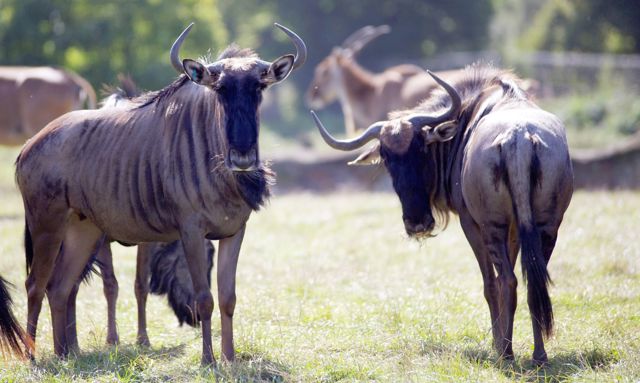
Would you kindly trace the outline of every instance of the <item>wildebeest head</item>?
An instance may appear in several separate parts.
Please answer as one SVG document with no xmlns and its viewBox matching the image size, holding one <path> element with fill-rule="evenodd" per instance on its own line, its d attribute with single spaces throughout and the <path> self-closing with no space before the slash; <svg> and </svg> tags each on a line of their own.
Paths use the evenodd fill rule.
<svg viewBox="0 0 640 383">
<path fill-rule="evenodd" d="M 258 145 L 259 125 L 258 108 L 262 100 L 262 91 L 269 86 L 280 82 L 287 78 L 291 71 L 301 66 L 306 59 L 306 47 L 302 39 L 289 29 L 276 23 L 275 25 L 289 36 L 296 48 L 296 55 L 286 54 L 271 62 L 263 61 L 250 51 L 228 57 L 223 54 L 221 58 L 213 63 L 207 64 L 190 59 L 179 60 L 179 50 L 193 24 L 189 25 L 176 40 L 171 49 L 171 61 L 175 69 L 180 73 L 184 73 L 190 80 L 215 92 L 224 112 L 224 121 L 227 144 L 227 151 L 224 164 L 233 171 L 241 172 L 252 171 L 259 167 L 259 156 Z M 231 50 L 240 50 L 233 46 Z"/>
<path fill-rule="evenodd" d="M 368 127 L 362 135 L 350 140 L 337 140 L 331 136 L 323 126 L 316 114 L 312 112 L 313 117 L 322 136 L 329 146 L 339 150 L 350 151 L 361 147 L 371 140 L 377 139 L 378 143 L 349 164 L 372 164 L 383 162 L 391 177 L 394 189 L 399 197 L 402 206 L 404 226 L 408 235 L 417 237 L 426 236 L 433 230 L 435 223 L 432 211 L 432 198 L 437 186 L 438 169 L 433 158 L 428 152 L 434 143 L 447 141 L 453 138 L 457 132 L 458 125 L 455 119 L 461 107 L 461 99 L 455 89 L 434 74 L 428 73 L 450 94 L 451 102 L 449 108 L 438 116 L 415 114 L 389 120 L 377 122 Z"/>
<path fill-rule="evenodd" d="M 374 39 L 384 34 L 389 33 L 390 29 L 386 24 L 378 27 L 368 26 L 361 28 L 348 37 L 339 47 L 334 47 L 331 53 L 316 66 L 314 73 L 314 77 L 311 82 L 305 96 L 306 102 L 310 107 L 319 109 L 324 107 L 337 99 L 339 90 L 341 87 L 341 66 L 346 65 L 354 59 L 355 55 Z"/>
</svg>

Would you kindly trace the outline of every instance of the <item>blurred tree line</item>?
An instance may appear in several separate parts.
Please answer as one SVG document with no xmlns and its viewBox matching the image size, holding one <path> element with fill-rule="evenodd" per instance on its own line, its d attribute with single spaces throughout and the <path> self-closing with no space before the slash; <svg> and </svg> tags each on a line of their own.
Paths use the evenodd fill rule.
<svg viewBox="0 0 640 383">
<path fill-rule="evenodd" d="M 304 111 L 300 96 L 311 79 L 314 66 L 353 31 L 365 25 L 389 24 L 392 29 L 390 34 L 379 38 L 361 53 L 359 59 L 365 67 L 378 70 L 391 63 L 423 59 L 433 55 L 451 51 L 500 50 L 570 50 L 630 53 L 640 52 L 640 0 L 357 0 L 353 1 L 323 0 L 313 1 L 283 0 L 175 0 L 170 2 L 159 0 L 0 0 L 0 65 L 53 65 L 71 69 L 86 77 L 95 87 L 116 82 L 116 73 L 129 73 L 142 89 L 157 89 L 169 83 L 176 76 L 168 60 L 168 50 L 180 31 L 191 21 L 197 23 L 183 48 L 182 57 L 197 57 L 210 51 L 215 55 L 232 41 L 255 49 L 263 59 L 270 60 L 293 49 L 284 35 L 272 26 L 276 21 L 290 27 L 304 39 L 309 49 L 309 62 L 282 87 L 283 97 L 296 112 L 284 113 L 283 131 L 294 131 L 302 121 L 297 115 Z"/>
<path fill-rule="evenodd" d="M 640 1 L 635 0 L 494 0 L 496 12 L 491 26 L 493 47 L 497 49 L 507 49 L 511 51 L 558 51 L 601 52 L 621 54 L 640 53 Z"/>
</svg>

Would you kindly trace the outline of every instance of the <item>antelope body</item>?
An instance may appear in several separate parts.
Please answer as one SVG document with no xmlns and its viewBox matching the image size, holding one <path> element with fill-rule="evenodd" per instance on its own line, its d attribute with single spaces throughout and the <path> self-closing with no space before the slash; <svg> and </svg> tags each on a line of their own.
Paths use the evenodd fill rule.
<svg viewBox="0 0 640 383">
<path fill-rule="evenodd" d="M 86 100 L 88 108 L 96 108 L 96 96 L 94 90 L 88 82 L 77 74 L 68 71 L 50 67 L 42 67 L 9 66 L 0 68 L 0 124 L 0 145 L 21 145 L 54 119 L 70 111 L 82 108 Z"/>
<path fill-rule="evenodd" d="M 306 93 L 307 104 L 313 109 L 321 109 L 338 99 L 344 115 L 345 130 L 348 136 L 352 136 L 372 123 L 386 118 L 388 113 L 395 110 L 413 107 L 426 98 L 437 88 L 437 83 L 418 66 L 407 64 L 393 66 L 379 73 L 373 73 L 360 66 L 355 59 L 358 52 L 376 38 L 391 31 L 387 25 L 377 27 L 367 26 L 355 32 L 343 42 L 341 46 L 337 47 L 315 67 L 314 77 Z M 461 74 L 459 70 L 437 72 L 446 79 L 452 79 Z"/>
</svg>

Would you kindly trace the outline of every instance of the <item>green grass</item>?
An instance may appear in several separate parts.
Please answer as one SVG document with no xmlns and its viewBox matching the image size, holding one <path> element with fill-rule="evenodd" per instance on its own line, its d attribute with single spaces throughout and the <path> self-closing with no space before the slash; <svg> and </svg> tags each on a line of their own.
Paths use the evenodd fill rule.
<svg viewBox="0 0 640 383">
<path fill-rule="evenodd" d="M 150 349 L 135 347 L 136 319 L 133 288 L 135 250 L 114 245 L 114 261 L 120 288 L 118 319 L 121 343 L 118 347 L 106 347 L 106 307 L 99 278 L 81 289 L 78 300 L 79 339 L 83 353 L 63 361 L 54 357 L 49 311 L 45 303 L 38 330 L 38 359 L 36 365 L 16 360 L 0 361 L 0 382 L 138 381 L 238 381 L 297 382 L 376 381 L 387 382 L 414 381 L 523 382 L 608 381 L 637 382 L 640 378 L 640 244 L 637 233 L 640 192 L 590 193 L 577 192 L 567 214 L 549 270 L 555 283 L 551 290 L 556 317 L 556 335 L 546 343 L 550 361 L 544 369 L 535 368 L 530 361 L 533 342 L 524 286 L 520 284 L 514 334 L 515 362 L 501 362 L 492 350 L 488 308 L 483 297 L 480 271 L 455 218 L 441 235 L 422 243 L 409 240 L 403 232 L 400 209 L 395 194 L 346 193 L 320 196 L 307 194 L 274 196 L 269 206 L 250 219 L 238 269 L 235 333 L 237 360 L 234 364 L 220 364 L 217 370 L 199 368 L 201 343 L 199 330 L 179 326 L 163 298 L 151 297 L 148 303 Z M 18 319 L 25 321 L 24 260 L 22 245 L 23 216 L 21 201 L 14 186 L 12 164 L 17 151 L 1 149 L 0 160 L 0 274 L 15 284 L 14 295 Z M 219 360 L 219 320 L 214 321 L 214 353 Z"/>
</svg>

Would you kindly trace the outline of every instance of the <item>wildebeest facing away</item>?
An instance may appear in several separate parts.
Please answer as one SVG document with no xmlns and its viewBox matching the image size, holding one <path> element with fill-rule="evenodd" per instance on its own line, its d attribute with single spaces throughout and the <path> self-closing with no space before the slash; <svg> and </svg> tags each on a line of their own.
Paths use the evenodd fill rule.
<svg viewBox="0 0 640 383">
<path fill-rule="evenodd" d="M 391 176 L 394 189 L 401 201 L 405 230 L 412 237 L 430 236 L 435 225 L 433 210 L 446 223 L 449 211 L 458 213 L 462 227 L 478 261 L 484 281 L 484 293 L 490 309 L 494 346 L 502 357 L 513 358 L 512 339 L 517 280 L 513 270 L 520 248 L 523 276 L 527 282 L 529 308 L 533 322 L 534 345 L 533 360 L 541 364 L 547 360 L 543 342 L 543 332 L 547 337 L 552 333 L 553 323 L 552 305 L 548 292 L 549 275 L 547 265 L 555 245 L 559 226 L 570 201 L 573 189 L 573 176 L 563 124 L 558 118 L 536 106 L 518 86 L 518 79 L 510 73 L 488 67 L 472 66 L 466 70 L 466 76 L 450 85 L 435 75 L 431 74 L 446 91 L 437 93 L 414 109 L 391 114 L 391 120 L 374 123 L 360 136 L 351 140 L 338 141 L 329 135 L 313 112 L 315 122 L 326 142 L 338 150 L 354 150 L 373 140 L 378 140 L 377 144 L 358 158 L 354 163 L 373 163 L 382 161 Z"/>
<path fill-rule="evenodd" d="M 306 93 L 307 104 L 312 108 L 321 109 L 338 99 L 344 115 L 344 124 L 347 135 L 351 136 L 378 120 L 385 119 L 388 113 L 395 110 L 413 107 L 426 98 L 437 88 L 437 83 L 418 66 L 407 64 L 393 66 L 379 73 L 371 73 L 356 62 L 355 57 L 365 46 L 378 37 L 389 32 L 390 28 L 385 25 L 377 27 L 367 26 L 356 31 L 343 42 L 341 46 L 334 48 L 330 54 L 319 63 L 315 69 L 314 76 Z M 462 72 L 459 70 L 437 72 L 446 79 L 452 80 Z"/>
<path fill-rule="evenodd" d="M 32 352 L 28 341 L 35 340 L 37 321 L 43 298 L 61 243 L 65 242 L 65 278 L 55 291 L 50 291 L 55 352 L 60 356 L 68 353 L 66 334 L 66 304 L 69 294 L 88 259 L 95 244 L 103 234 L 125 243 L 182 241 L 196 296 L 195 300 L 203 331 L 202 364 L 214 363 L 211 340 L 211 319 L 213 299 L 207 284 L 203 237 L 219 240 L 217 276 L 221 327 L 222 353 L 227 360 L 234 360 L 232 321 L 235 304 L 235 273 L 246 222 L 251 212 L 260 208 L 268 197 L 272 172 L 260 160 L 258 146 L 259 123 L 258 110 L 264 89 L 287 78 L 291 71 L 301 66 L 306 58 L 306 48 L 302 39 L 288 29 L 276 24 L 295 43 L 297 54 L 284 55 L 272 62 L 261 61 L 252 50 L 229 46 L 214 63 L 202 63 L 189 59 L 179 60 L 179 51 L 190 27 L 179 36 L 171 50 L 171 62 L 181 76 L 164 89 L 141 96 L 121 109 L 70 112 L 51 123 L 24 147 L 16 163 L 16 177 L 25 205 L 26 235 L 32 239 L 33 265 L 26 282 L 28 296 L 27 351 Z M 4 340 L 15 350 L 16 328 L 6 311 L 0 313 L 9 332 L 3 330 Z"/>
<path fill-rule="evenodd" d="M 54 119 L 70 111 L 82 108 L 86 100 L 88 108 L 96 108 L 96 95 L 91 85 L 82 77 L 70 71 L 49 67 L 38 67 L 10 66 L 0 68 L 0 133 L 0 145 L 21 145 Z"/>
</svg>

